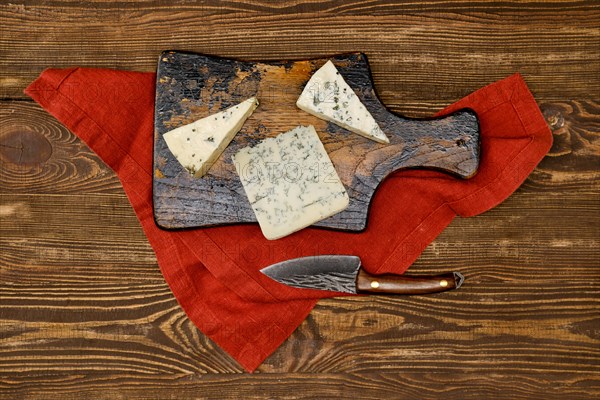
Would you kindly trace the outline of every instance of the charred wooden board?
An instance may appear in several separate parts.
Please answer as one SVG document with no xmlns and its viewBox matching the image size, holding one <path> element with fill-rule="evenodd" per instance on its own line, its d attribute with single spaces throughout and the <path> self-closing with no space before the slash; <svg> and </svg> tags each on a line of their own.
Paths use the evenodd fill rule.
<svg viewBox="0 0 600 400">
<path fill-rule="evenodd" d="M 350 204 L 346 210 L 320 222 L 314 226 L 359 232 L 366 227 L 369 204 L 376 189 L 382 180 L 392 172 L 405 168 L 423 167 L 440 169 L 464 178 L 472 176 L 477 171 L 479 155 L 479 129 L 477 117 L 472 110 L 462 110 L 443 118 L 423 120 L 406 119 L 391 112 L 377 99 L 366 57 L 358 52 L 331 58 L 339 71 L 377 121 L 390 140 L 390 144 L 380 144 L 308 114 L 295 106 L 295 102 L 312 74 L 329 59 L 288 62 L 244 62 L 190 53 L 168 51 L 160 55 L 157 71 L 153 191 L 155 219 L 158 225 L 166 229 L 210 226 L 257 221 L 230 158 L 238 149 L 291 129 L 298 125 L 314 125 L 350 197 Z M 170 152 L 161 136 L 168 131 L 236 104 L 252 96 L 258 96 L 260 105 L 206 175 L 195 179 L 181 166 Z"/>
</svg>

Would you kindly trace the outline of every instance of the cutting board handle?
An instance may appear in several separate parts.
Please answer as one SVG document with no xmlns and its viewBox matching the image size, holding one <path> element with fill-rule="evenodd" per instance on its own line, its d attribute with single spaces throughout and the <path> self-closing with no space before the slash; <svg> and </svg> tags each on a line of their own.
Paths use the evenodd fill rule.
<svg viewBox="0 0 600 400">
<path fill-rule="evenodd" d="M 360 52 L 314 60 L 270 62 L 247 62 L 182 52 L 169 51 L 161 54 L 158 64 L 156 86 L 153 198 L 155 220 L 160 227 L 169 229 L 214 226 L 227 224 L 257 222 L 230 157 L 239 149 L 253 145 L 265 137 L 272 137 L 298 125 L 314 125 L 350 197 L 350 203 L 345 210 L 319 222 L 314 226 L 357 232 L 366 228 L 368 213 L 373 195 L 381 183 L 392 173 L 400 169 L 424 167 L 438 169 L 466 179 L 476 173 L 479 162 L 479 123 L 473 110 L 460 110 L 441 118 L 416 120 L 397 115 L 386 107 L 377 96 L 366 56 Z M 200 179 L 195 179 L 185 172 L 166 146 L 162 135 L 174 127 L 193 120 L 192 116 L 209 115 L 226 106 L 231 106 L 257 93 L 261 104 L 236 136 L 220 158 L 221 164 Z M 295 106 L 298 97 L 314 72 L 330 59 L 361 100 L 390 140 L 390 144 L 381 144 L 305 113 Z"/>
<path fill-rule="evenodd" d="M 472 177 L 477 171 L 479 163 L 479 123 L 476 113 L 469 109 L 461 109 L 451 114 L 438 118 L 423 120 L 408 119 L 391 113 L 388 117 L 388 127 L 393 128 L 395 137 L 391 138 L 392 143 L 396 140 L 404 146 L 404 150 L 394 156 L 399 158 L 394 162 L 392 171 L 407 168 L 425 167 L 445 171 L 466 179 Z"/>
</svg>

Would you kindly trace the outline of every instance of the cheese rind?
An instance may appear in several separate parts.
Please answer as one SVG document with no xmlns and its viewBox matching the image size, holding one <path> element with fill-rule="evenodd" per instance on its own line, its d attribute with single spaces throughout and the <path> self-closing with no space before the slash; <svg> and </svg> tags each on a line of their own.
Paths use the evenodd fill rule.
<svg viewBox="0 0 600 400">
<path fill-rule="evenodd" d="M 275 137 L 265 139 L 253 147 L 247 147 L 240 150 L 232 157 L 244 189 L 264 236 L 270 240 L 281 238 L 344 210 L 349 205 L 349 197 L 322 143 L 313 126 L 299 126 Z"/>
<path fill-rule="evenodd" d="M 198 178 L 205 174 L 228 145 L 247 119 L 258 106 L 257 98 L 253 97 L 228 109 L 198 120 L 165 133 L 163 137 L 169 149 L 178 161 L 189 173 Z"/>
<path fill-rule="evenodd" d="M 389 143 L 389 140 L 370 113 L 362 103 L 356 94 L 343 78 L 332 62 L 328 61 L 312 75 L 296 103 L 299 108 L 311 114 L 380 143 Z"/>
</svg>

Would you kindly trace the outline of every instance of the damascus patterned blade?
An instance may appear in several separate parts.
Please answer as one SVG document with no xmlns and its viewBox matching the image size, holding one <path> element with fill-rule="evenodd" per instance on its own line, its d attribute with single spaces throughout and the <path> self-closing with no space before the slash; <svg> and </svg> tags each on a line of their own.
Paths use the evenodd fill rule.
<svg viewBox="0 0 600 400">
<path fill-rule="evenodd" d="M 274 280 L 292 287 L 350 293 L 357 294 L 356 283 L 356 278 L 361 265 L 360 257 L 344 255 L 319 255 L 288 260 L 272 265 L 261 270 L 261 272 Z"/>
</svg>

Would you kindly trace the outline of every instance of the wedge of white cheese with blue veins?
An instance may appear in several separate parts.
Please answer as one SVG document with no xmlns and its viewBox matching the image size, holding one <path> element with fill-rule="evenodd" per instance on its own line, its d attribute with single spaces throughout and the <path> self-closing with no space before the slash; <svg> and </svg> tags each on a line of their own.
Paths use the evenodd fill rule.
<svg viewBox="0 0 600 400">
<path fill-rule="evenodd" d="M 235 167 L 239 175 L 244 189 L 264 236 L 270 240 L 281 238 L 344 210 L 349 205 L 349 197 L 326 151 L 313 126 L 300 126 L 274 137 L 265 139 L 254 146 L 241 149 L 233 157 Z"/>
<path fill-rule="evenodd" d="M 356 94 L 343 78 L 332 62 L 328 61 L 312 75 L 296 103 L 299 108 L 322 119 L 329 121 L 339 126 L 377 142 L 387 144 L 389 140 L 370 113 L 362 103 Z"/>
<path fill-rule="evenodd" d="M 247 119 L 258 106 L 257 98 L 253 97 L 225 110 L 180 127 L 165 133 L 163 137 L 169 149 L 178 161 L 189 173 L 198 178 L 205 174 L 228 145 Z"/>
</svg>

